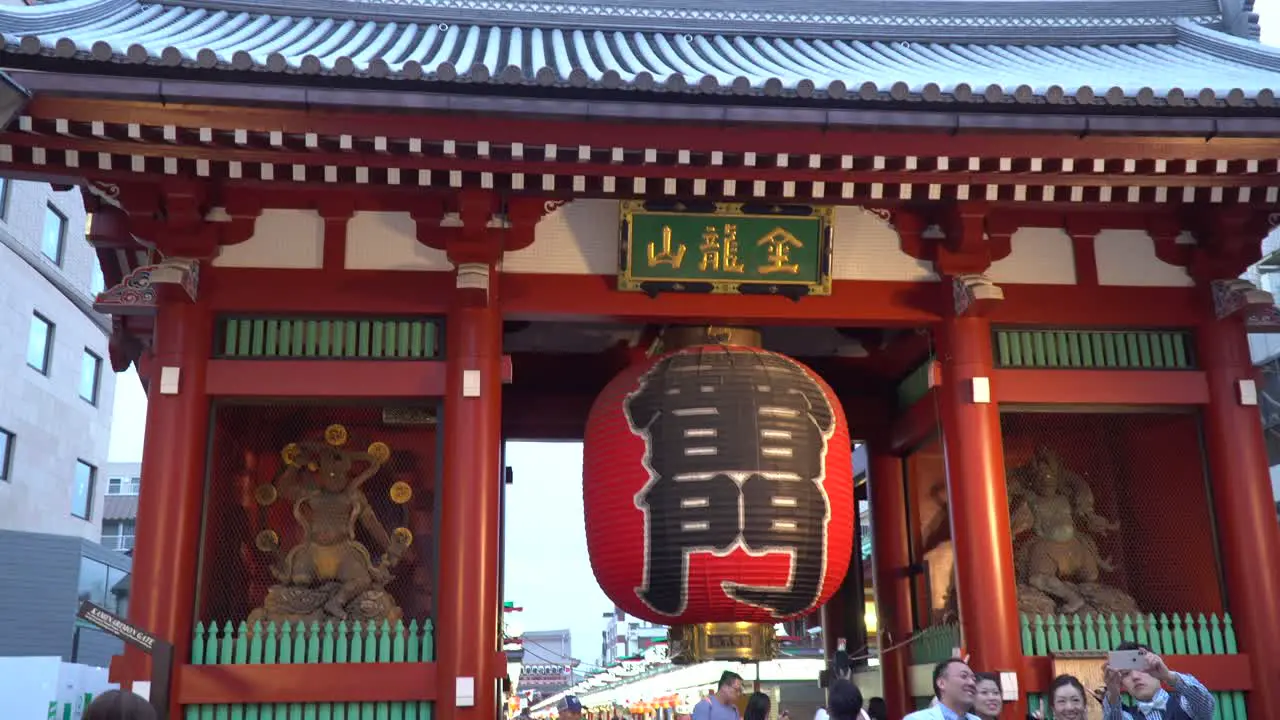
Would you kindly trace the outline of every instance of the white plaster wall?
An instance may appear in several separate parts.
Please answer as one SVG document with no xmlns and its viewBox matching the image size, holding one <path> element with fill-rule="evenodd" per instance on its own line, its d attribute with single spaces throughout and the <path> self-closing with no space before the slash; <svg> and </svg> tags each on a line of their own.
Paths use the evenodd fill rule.
<svg viewBox="0 0 1280 720">
<path fill-rule="evenodd" d="M 935 281 L 939 278 L 929 262 L 915 259 L 903 251 L 898 233 L 886 220 L 861 208 L 844 206 L 835 208 L 832 222 L 834 230 L 832 273 L 834 280 Z"/>
<path fill-rule="evenodd" d="M 431 271 L 445 271 L 453 269 L 445 252 L 427 247 L 417 240 L 416 224 L 408 213 L 386 212 L 357 212 L 350 220 L 347 229 L 345 268 L 356 270 Z"/>
<path fill-rule="evenodd" d="M 317 212 L 308 210 L 267 209 L 257 218 L 253 235 L 244 242 L 222 247 L 219 254 L 213 261 L 214 267 L 309 269 L 317 269 L 323 266 L 324 222 Z"/>
<path fill-rule="evenodd" d="M 1071 237 L 1063 229 L 1023 227 L 1016 231 L 1011 238 L 1011 250 L 1008 256 L 992 264 L 987 274 L 994 283 L 1071 285 L 1077 282 L 1074 252 Z"/>
<path fill-rule="evenodd" d="M 1111 286 L 1183 287 L 1195 285 L 1185 268 L 1165 263 L 1156 256 L 1154 242 L 1144 230 L 1104 230 L 1095 237 L 1094 245 L 1099 284 Z"/>
<path fill-rule="evenodd" d="M 561 206 L 541 220 L 535 230 L 535 240 L 531 246 L 518 252 L 505 253 L 502 271 L 514 273 L 591 274 L 617 274 L 620 245 L 620 205 L 619 201 L 587 199 L 574 201 Z"/>
<path fill-rule="evenodd" d="M 45 183 L 11 182 L 6 211 L 0 222 L 0 232 L 31 250 L 25 258 L 0 243 L 0 339 L 0 425 L 16 435 L 10 481 L 0 481 L 0 529 L 79 536 L 96 542 L 100 536 L 99 523 L 106 483 L 105 472 L 116 377 L 109 368 L 106 333 L 59 289 L 28 263 L 29 259 L 57 272 L 69 290 L 88 298 L 91 274 L 96 270 L 96 258 L 84 238 L 85 215 L 78 191 L 55 193 Z M 31 318 L 36 310 L 55 324 L 51 371 L 47 377 L 26 365 L 26 354 Z M 59 269 L 39 252 L 46 202 L 52 202 L 67 216 L 68 226 L 63 266 Z M 70 515 L 76 462 L 79 458 L 100 469 L 88 521 Z M 78 397 L 82 357 L 86 347 L 104 359 L 97 406 Z"/>
</svg>

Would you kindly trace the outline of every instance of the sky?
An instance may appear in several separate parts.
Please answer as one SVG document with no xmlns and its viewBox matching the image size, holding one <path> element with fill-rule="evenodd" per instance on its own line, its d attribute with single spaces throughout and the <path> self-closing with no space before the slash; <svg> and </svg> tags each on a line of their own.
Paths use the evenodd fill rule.
<svg viewBox="0 0 1280 720">
<path fill-rule="evenodd" d="M 586 549 L 582 512 L 580 443 L 509 443 L 507 460 L 514 473 L 515 483 L 508 488 L 507 511 L 506 599 L 523 608 L 519 621 L 526 631 L 570 628 L 575 657 L 590 663 L 599 660 L 600 633 L 604 628 L 602 614 L 612 609 L 612 604 L 595 585 Z M 109 456 L 111 462 L 137 462 L 141 460 L 146 408 L 146 398 L 134 369 L 118 375 Z M 1280 0 L 1255 0 L 1255 10 L 1261 17 L 1263 43 L 1280 46 Z"/>
</svg>

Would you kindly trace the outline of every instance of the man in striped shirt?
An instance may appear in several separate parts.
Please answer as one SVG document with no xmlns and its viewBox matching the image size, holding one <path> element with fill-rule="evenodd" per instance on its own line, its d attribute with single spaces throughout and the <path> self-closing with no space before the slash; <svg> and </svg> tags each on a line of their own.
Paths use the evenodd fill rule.
<svg viewBox="0 0 1280 720">
<path fill-rule="evenodd" d="M 1107 683 L 1103 700 L 1103 720 L 1213 720 L 1216 702 L 1211 692 L 1192 676 L 1171 671 L 1162 659 L 1148 648 L 1128 641 L 1117 647 L 1117 651 L 1139 651 L 1143 661 L 1143 669 L 1116 671 L 1106 668 Z M 1126 710 L 1120 703 L 1121 691 L 1128 693 L 1135 701 L 1135 707 Z"/>
</svg>

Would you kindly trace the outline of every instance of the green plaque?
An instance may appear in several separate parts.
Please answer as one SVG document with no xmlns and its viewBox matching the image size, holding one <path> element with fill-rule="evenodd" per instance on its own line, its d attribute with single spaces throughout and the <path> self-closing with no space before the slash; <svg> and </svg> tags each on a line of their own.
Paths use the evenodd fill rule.
<svg viewBox="0 0 1280 720">
<path fill-rule="evenodd" d="M 795 295 L 830 295 L 831 212 L 829 208 L 792 208 L 787 212 L 773 212 L 741 205 L 716 205 L 714 213 L 647 209 L 642 201 L 622 202 L 621 233 L 623 248 L 619 290 L 654 292 L 698 292 Z"/>
</svg>

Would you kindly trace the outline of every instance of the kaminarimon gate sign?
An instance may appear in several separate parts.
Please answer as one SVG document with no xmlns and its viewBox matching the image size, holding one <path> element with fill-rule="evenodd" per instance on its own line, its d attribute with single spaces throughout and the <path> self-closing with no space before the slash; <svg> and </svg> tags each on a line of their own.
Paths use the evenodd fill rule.
<svg viewBox="0 0 1280 720">
<path fill-rule="evenodd" d="M 682 382 L 688 407 L 655 402 L 647 427 L 693 431 L 658 447 L 759 454 L 758 463 L 672 461 L 670 521 L 647 530 L 667 542 L 662 571 L 701 586 L 663 585 L 651 599 L 675 619 L 684 587 L 717 622 L 722 610 L 786 620 L 780 647 L 821 627 L 827 654 L 877 655 L 864 677 L 899 717 L 931 693 L 911 678 L 960 647 L 976 670 L 1017 674 L 1016 716 L 1040 707 L 1063 651 L 1101 652 L 1132 635 L 1216 691 L 1223 718 L 1280 718 L 1280 544 L 1245 329 L 1275 329 L 1273 298 L 1239 278 L 1256 259 L 1280 198 L 1278 52 L 1258 43 L 1257 18 L 1244 0 L 834 2 L 602 3 L 71 0 L 0 8 L 0 66 L 32 99 L 0 136 L 0 173 L 81 191 L 108 287 L 95 306 L 112 317 L 112 366 L 137 368 L 150 397 L 128 624 L 175 646 L 170 712 L 232 717 L 258 706 L 448 720 L 489 720 L 499 705 L 506 660 L 499 652 L 504 439 L 584 439 L 589 409 L 609 383 L 672 354 L 672 338 L 692 332 L 709 355 L 780 357 L 820 379 L 843 411 L 850 440 L 832 428 L 825 461 L 860 447 L 852 488 L 802 473 L 764 475 L 827 417 L 765 374 L 731 398 L 715 383 Z M 643 543 L 643 444 L 629 429 L 623 485 L 600 485 L 631 543 Z M 572 690 L 598 715 L 621 690 L 597 677 Z M 111 671 L 124 684 L 148 678 L 148 658 L 128 649 Z M 647 587 L 639 554 L 616 580 L 618 595 Z M 745 498 L 768 532 L 730 520 Z M 563 575 L 548 547 L 549 584 L 592 581 Z M 739 636 L 703 632 L 706 645 Z"/>
</svg>

